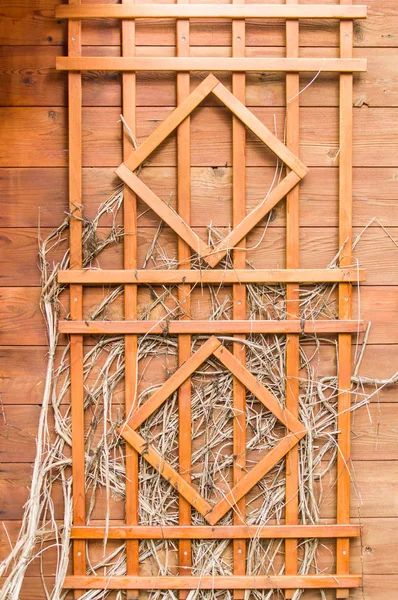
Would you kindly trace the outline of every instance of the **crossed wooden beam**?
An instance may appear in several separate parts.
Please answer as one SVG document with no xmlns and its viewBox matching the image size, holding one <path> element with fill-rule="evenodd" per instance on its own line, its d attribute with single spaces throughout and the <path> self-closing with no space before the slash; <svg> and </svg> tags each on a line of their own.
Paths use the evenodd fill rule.
<svg viewBox="0 0 398 600">
<path fill-rule="evenodd" d="M 300 421 L 288 410 L 280 406 L 277 398 L 251 374 L 216 337 L 212 336 L 168 379 L 166 383 L 143 404 L 121 428 L 120 433 L 129 444 L 177 490 L 206 520 L 210 525 L 214 525 L 244 496 L 249 492 L 252 487 L 304 437 L 307 431 Z M 158 409 L 212 354 L 287 428 L 287 435 L 276 444 L 226 495 L 213 506 L 160 455 L 157 450 L 144 439 L 137 431 L 144 421 Z"/>
<path fill-rule="evenodd" d="M 161 124 L 123 164 L 116 170 L 116 174 L 182 239 L 189 245 L 191 249 L 212 267 L 216 266 L 229 250 L 237 246 L 242 239 L 251 231 L 272 208 L 294 188 L 307 173 L 308 169 L 263 123 L 228 90 L 214 75 L 210 74 Z M 156 195 L 134 172 L 147 158 L 199 105 L 211 92 L 280 159 L 291 171 L 274 189 L 269 192 L 262 202 L 247 215 L 229 234 L 214 247 L 208 246 L 177 213 Z"/>
</svg>

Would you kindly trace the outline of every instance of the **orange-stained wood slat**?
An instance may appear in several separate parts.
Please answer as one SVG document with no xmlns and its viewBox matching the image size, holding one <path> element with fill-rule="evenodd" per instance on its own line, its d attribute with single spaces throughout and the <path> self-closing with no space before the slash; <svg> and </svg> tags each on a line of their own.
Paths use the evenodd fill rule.
<svg viewBox="0 0 398 600">
<path fill-rule="evenodd" d="M 263 4 L 235 4 L 231 5 L 221 4 L 204 4 L 194 3 L 190 5 L 178 4 L 138 4 L 131 6 L 108 4 L 86 5 L 79 7 L 71 7 L 60 5 L 56 7 L 56 17 L 76 19 L 87 18 L 119 18 L 123 19 L 134 18 L 180 18 L 180 19 L 197 17 L 230 18 L 285 18 L 292 19 L 303 18 L 342 19 L 365 18 L 367 11 L 366 5 L 359 5 L 355 6 L 343 5 L 338 6 L 315 4 L 294 6 Z"/>
<path fill-rule="evenodd" d="M 68 73 L 69 169 L 69 208 L 71 215 L 69 234 L 70 254 L 70 269 L 82 269 L 82 263 L 82 82 L 81 73 Z M 73 524 L 78 525 L 85 525 L 86 506 L 85 485 L 85 447 L 84 424 L 84 389 L 83 358 L 83 338 L 81 334 L 71 335 L 70 346 L 70 379 L 72 430 L 72 482 L 73 504 Z M 82 45 L 81 37 L 82 31 L 80 20 L 68 23 L 68 55 L 73 56 L 80 56 Z M 84 540 L 80 540 L 73 543 L 73 575 L 80 576 L 86 574 L 86 544 Z M 72 284 L 70 288 L 70 313 L 72 319 L 82 319 L 83 311 L 83 287 L 78 284 Z M 74 598 L 79 598 L 83 592 L 77 588 L 74 593 Z M 70 0 L 71 4 L 79 4 L 81 0 Z"/>
<path fill-rule="evenodd" d="M 191 151 L 190 132 L 191 124 L 189 115 L 178 127 L 177 132 L 177 212 L 189 226 L 191 223 Z M 179 473 L 186 481 L 190 482 L 191 463 L 192 459 L 191 404 L 191 381 L 187 377 L 180 385 L 178 394 L 179 450 Z M 190 53 L 190 24 L 188 18 L 176 21 L 176 48 L 178 57 L 188 57 Z M 192 558 L 190 541 L 184 539 L 179 542 L 178 548 L 179 558 L 179 572 L 180 576 L 191 575 Z M 191 311 L 191 285 L 184 283 L 178 287 L 178 299 L 182 314 L 181 320 L 188 319 Z M 190 73 L 177 73 L 176 80 L 177 106 L 186 101 L 190 94 Z M 191 335 L 183 332 L 178 339 L 178 364 L 183 368 L 191 355 Z M 179 269 L 185 269 L 190 267 L 191 250 L 189 245 L 179 237 L 178 242 L 178 253 Z M 180 493 L 179 500 L 179 525 L 191 525 L 191 505 Z M 181 590 L 179 594 L 180 600 L 185 600 L 190 592 Z M 177 0 L 177 5 L 182 5 L 190 0 Z"/>
<path fill-rule="evenodd" d="M 139 270 L 135 269 L 123 270 L 87 269 L 83 270 L 63 271 L 58 272 L 58 283 L 76 283 L 87 285 L 126 284 L 130 283 L 143 284 L 162 284 L 166 285 L 175 283 L 204 284 L 285 283 L 319 283 L 323 282 L 336 283 L 344 281 L 355 283 L 365 281 L 366 270 L 347 266 L 339 269 L 301 269 L 297 268 L 279 269 L 254 269 L 236 268 L 229 270 L 190 270 L 186 269 L 176 270 Z"/>
<path fill-rule="evenodd" d="M 111 526 L 107 528 L 98 526 L 72 527 L 71 534 L 71 539 L 95 539 L 102 540 L 105 536 L 109 539 L 168 539 L 172 540 L 187 539 L 249 539 L 253 538 L 266 539 L 285 539 L 334 538 L 342 536 L 355 538 L 361 536 L 361 525 L 338 525 L 332 524 L 330 525 L 280 525 L 252 526 L 244 525 L 210 526 L 170 526 L 166 527 L 146 526 Z"/>
<path fill-rule="evenodd" d="M 340 145 L 339 162 L 339 246 L 342 251 L 340 258 L 340 266 L 352 262 L 351 252 L 352 242 L 352 176 L 353 154 L 353 77 L 349 74 L 341 74 L 339 84 L 339 141 Z M 338 335 L 338 415 L 337 426 L 339 431 L 338 438 L 337 469 L 337 522 L 343 524 L 350 523 L 350 475 L 351 417 L 349 408 L 351 401 L 351 368 L 352 354 L 351 345 L 352 341 L 350 333 Z M 350 544 L 348 538 L 337 539 L 336 548 L 336 569 L 339 574 L 348 574 L 350 569 Z M 338 313 L 340 319 L 350 319 L 352 315 L 352 286 L 348 283 L 339 284 L 338 302 Z M 353 51 L 353 21 L 348 21 L 340 24 L 340 56 L 344 58 L 351 58 Z M 336 592 L 336 598 L 349 598 L 348 588 Z M 351 5 L 351 0 L 340 0 L 340 4 L 346 6 Z"/>
<path fill-rule="evenodd" d="M 123 163 L 116 171 L 117 174 L 151 209 L 155 211 L 157 215 L 175 231 L 179 237 L 185 241 L 194 251 L 200 255 L 206 255 L 209 251 L 206 245 L 193 231 L 183 219 L 148 187 Z"/>
<path fill-rule="evenodd" d="M 137 269 L 137 199 L 133 191 L 125 184 L 124 193 L 123 214 L 125 235 L 123 236 L 124 250 L 124 269 Z M 139 455 L 133 448 L 126 445 L 126 512 L 125 517 L 126 525 L 138 525 L 139 497 Z M 138 383 L 137 362 L 138 341 L 137 335 L 125 335 L 125 410 L 127 415 L 131 414 L 135 409 L 137 402 L 137 387 Z M 136 131 L 136 73 L 122 73 L 122 108 L 124 117 L 134 136 Z M 124 290 L 124 297 L 125 319 L 138 319 L 138 293 L 137 286 L 126 284 Z M 135 21 L 122 21 L 122 56 L 135 56 Z M 126 569 L 128 575 L 136 577 L 139 573 L 139 545 L 137 540 L 128 540 L 126 544 Z M 123 137 L 123 157 L 127 159 L 133 149 L 133 143 L 125 131 Z M 127 600 L 135 599 L 137 595 L 136 590 L 127 590 Z M 125 6 L 134 4 L 134 0 L 122 0 Z"/>
<path fill-rule="evenodd" d="M 241 321 L 227 321 L 223 320 L 207 321 L 193 320 L 173 321 L 76 321 L 65 320 L 59 322 L 59 332 L 69 334 L 85 334 L 89 335 L 108 334 L 167 334 L 173 335 L 186 334 L 227 334 L 231 335 L 235 333 L 249 334 L 260 333 L 273 333 L 277 334 L 296 333 L 313 334 L 360 333 L 365 331 L 365 322 L 352 320 L 329 320 L 309 321 L 289 320 L 274 321 L 270 320 L 258 321 L 253 320 Z"/>
<path fill-rule="evenodd" d="M 286 195 L 286 268 L 300 268 L 300 192 L 298 184 Z M 295 417 L 299 418 L 299 385 L 300 357 L 299 334 L 289 334 L 286 338 L 286 406 Z M 298 157 L 300 150 L 299 139 L 299 106 L 300 98 L 299 94 L 300 76 L 295 73 L 288 73 L 286 77 L 286 146 Z M 297 444 L 286 456 L 286 496 L 285 519 L 288 525 L 298 525 L 299 513 L 299 448 Z M 286 287 L 286 316 L 288 320 L 300 319 L 300 308 L 299 285 L 288 283 Z M 299 57 L 299 20 L 288 20 L 286 24 L 286 57 Z M 296 575 L 298 571 L 298 539 L 285 540 L 285 575 Z M 285 599 L 292 599 L 296 590 L 285 590 Z M 286 0 L 286 6 L 298 6 L 298 0 Z"/>
<path fill-rule="evenodd" d="M 212 58 L 202 57 L 176 58 L 172 57 L 168 58 L 162 57 L 151 58 L 143 57 L 128 58 L 122 57 L 64 57 L 58 56 L 56 60 L 56 70 L 77 71 L 91 71 L 95 70 L 104 71 L 175 71 L 179 72 L 188 71 L 202 71 L 265 72 L 330 72 L 343 73 L 363 72 L 367 70 L 367 59 L 353 58 L 349 59 L 321 58 L 297 58 L 293 59 L 281 58 Z"/>
<path fill-rule="evenodd" d="M 207 263 L 212 267 L 216 266 L 221 259 L 226 255 L 228 250 L 238 245 L 240 242 L 271 210 L 277 204 L 299 183 L 300 179 L 298 175 L 292 171 L 272 190 L 259 206 L 258 206 L 250 213 L 212 250 L 206 252 L 207 256 L 204 257 Z"/>
<path fill-rule="evenodd" d="M 232 215 L 233 227 L 237 227 L 246 215 L 246 130 L 244 125 L 238 117 L 232 116 Z M 246 471 L 246 388 L 238 378 L 233 377 L 233 408 L 234 412 L 233 427 L 233 486 L 237 485 L 243 477 Z M 232 24 L 232 57 L 244 57 L 246 53 L 246 26 L 244 20 L 234 20 Z M 246 319 L 246 284 L 236 283 L 233 286 L 233 320 Z M 233 575 L 246 575 L 246 540 L 236 538 L 233 542 Z M 243 106 L 246 102 L 246 73 L 232 73 L 232 92 Z M 233 269 L 244 269 L 246 265 L 245 238 L 240 241 L 240 248 L 233 251 Z M 242 497 L 237 503 L 233 515 L 234 526 L 244 525 L 246 517 L 246 498 Z M 240 341 L 233 344 L 233 355 L 242 365 L 246 365 L 246 346 Z M 234 600 L 243 600 L 245 596 L 244 590 L 233 590 Z M 244 5 L 244 0 L 233 0 L 234 5 Z"/>
<path fill-rule="evenodd" d="M 70 589 L 82 588 L 87 589 L 105 589 L 109 590 L 128 589 L 147 589 L 151 590 L 168 589 L 172 590 L 187 589 L 221 589 L 225 590 L 232 589 L 293 589 L 297 587 L 301 589 L 318 589 L 355 588 L 360 587 L 362 579 L 360 575 L 351 575 L 341 576 L 333 574 L 332 575 L 262 576 L 184 576 L 129 577 L 95 576 L 79 577 L 67 576 L 64 583 L 64 587 Z"/>
</svg>

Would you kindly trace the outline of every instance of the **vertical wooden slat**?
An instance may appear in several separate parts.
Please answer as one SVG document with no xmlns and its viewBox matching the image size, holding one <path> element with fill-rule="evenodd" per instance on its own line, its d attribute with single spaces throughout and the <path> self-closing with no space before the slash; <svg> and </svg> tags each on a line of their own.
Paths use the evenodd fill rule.
<svg viewBox="0 0 398 600">
<path fill-rule="evenodd" d="M 191 190 L 190 175 L 191 169 L 190 146 L 190 118 L 188 117 L 177 129 L 177 205 L 179 214 L 188 225 L 191 220 Z M 179 406 L 179 472 L 184 479 L 190 481 L 192 445 L 191 438 L 191 382 L 189 378 L 180 386 L 178 398 Z M 190 56 L 190 28 L 188 19 L 178 19 L 176 23 L 176 48 L 178 57 Z M 179 574 L 183 576 L 191 574 L 192 557 L 190 540 L 179 540 Z M 190 94 L 190 73 L 177 73 L 176 77 L 177 93 L 177 106 Z M 178 337 L 178 362 L 180 366 L 191 356 L 191 335 L 183 334 Z M 190 296 L 191 286 L 183 283 L 178 290 L 178 300 L 184 311 L 181 319 L 189 318 L 190 308 Z M 178 257 L 180 269 L 190 268 L 190 248 L 182 239 L 178 237 Z M 179 501 L 179 525 L 191 525 L 191 506 L 180 494 Z M 179 599 L 185 599 L 190 592 L 182 589 L 179 593 Z M 177 3 L 185 3 L 189 0 L 177 0 Z"/>
<path fill-rule="evenodd" d="M 299 186 L 297 186 L 287 195 L 286 202 L 286 268 L 300 268 L 300 259 Z M 299 411 L 299 334 L 289 334 L 286 338 L 286 406 L 297 418 Z M 299 153 L 299 74 L 289 73 L 286 77 L 286 140 L 287 146 L 297 157 Z M 286 524 L 298 524 L 299 452 L 299 448 L 297 444 L 286 456 Z M 299 20 L 288 20 L 286 24 L 286 57 L 295 58 L 299 56 Z M 293 539 L 285 541 L 285 575 L 295 575 L 298 571 L 298 540 Z M 295 284 L 286 284 L 287 319 L 299 319 L 299 286 Z M 292 598 L 296 590 L 285 590 L 285 598 Z M 286 0 L 286 4 L 297 4 L 299 0 Z"/>
<path fill-rule="evenodd" d="M 69 135 L 69 207 L 72 215 L 70 225 L 70 269 L 82 269 L 82 113 L 82 82 L 80 73 L 68 73 L 68 113 Z M 71 407 L 72 423 L 72 461 L 73 493 L 73 525 L 85 525 L 85 455 L 84 432 L 84 398 L 83 375 L 83 335 L 71 335 L 70 340 Z M 77 20 L 68 22 L 68 56 L 81 56 L 81 22 Z M 83 316 L 83 290 L 81 285 L 70 285 L 70 312 L 72 320 L 81 320 Z M 86 544 L 84 540 L 80 540 L 73 543 L 73 569 L 74 575 L 86 575 Z M 78 598 L 83 594 L 84 590 L 74 590 L 74 597 Z M 70 4 L 79 4 L 81 0 L 70 0 Z"/>
<path fill-rule="evenodd" d="M 233 189 L 233 209 L 232 214 L 233 228 L 246 217 L 246 133 L 245 126 L 234 116 L 232 122 Z M 233 453 L 234 457 L 233 474 L 233 486 L 237 484 L 245 474 L 246 464 L 246 389 L 234 376 L 233 383 L 233 405 L 234 411 L 233 434 Z M 232 57 L 245 57 L 245 20 L 232 20 Z M 234 284 L 233 289 L 233 319 L 246 319 L 246 284 Z M 233 540 L 233 567 L 235 575 L 246 575 L 246 540 Z M 242 103 L 246 104 L 246 77 L 244 73 L 232 73 L 232 92 Z M 233 263 L 235 269 L 244 269 L 246 264 L 245 239 L 239 243 L 240 249 L 233 251 Z M 246 500 L 244 496 L 237 504 L 234 514 L 234 525 L 244 524 L 246 513 Z M 242 364 L 246 364 L 246 346 L 241 343 L 233 343 L 233 354 Z M 245 598 L 244 590 L 234 590 L 234 598 L 241 599 Z M 233 0 L 233 4 L 244 4 L 244 0 Z"/>
<path fill-rule="evenodd" d="M 340 263 L 341 267 L 352 263 L 351 255 L 352 237 L 352 174 L 353 114 L 352 110 L 353 102 L 353 74 L 340 74 L 340 91 L 339 104 L 340 108 L 339 129 L 339 248 L 345 244 Z M 337 484 L 337 524 L 344 524 L 349 523 L 350 517 L 350 475 L 349 471 L 350 455 L 350 414 L 349 409 L 351 401 L 351 346 L 352 338 L 351 334 L 338 334 L 338 385 L 340 393 L 338 399 L 338 425 Z M 340 54 L 342 58 L 351 58 L 353 53 L 353 21 L 345 21 L 340 23 Z M 352 319 L 352 284 L 342 282 L 339 286 L 339 319 Z M 348 574 L 350 566 L 349 545 L 349 538 L 337 539 L 336 552 L 336 574 Z M 336 591 L 336 598 L 348 598 L 349 590 L 341 589 Z M 351 0 L 341 0 L 340 4 L 351 4 Z"/>
<path fill-rule="evenodd" d="M 137 202 L 135 194 L 126 184 L 124 190 L 124 269 L 134 269 L 138 268 L 137 259 Z M 126 513 L 125 517 L 127 525 L 138 525 L 138 496 L 139 456 L 135 449 L 127 444 L 126 449 Z M 131 413 L 134 409 L 137 399 L 137 353 L 138 339 L 136 335 L 125 335 L 125 404 L 126 414 Z M 124 117 L 134 135 L 136 127 L 136 73 L 123 73 L 122 78 L 122 108 Z M 127 20 L 122 22 L 122 56 L 135 56 L 135 20 Z M 126 574 L 133 576 L 139 574 L 139 540 L 128 540 L 126 544 Z M 127 284 L 124 289 L 124 301 L 125 319 L 134 320 L 138 318 L 137 286 Z M 133 148 L 132 142 L 125 132 L 123 138 L 123 155 L 124 159 L 128 158 Z M 138 598 L 138 590 L 127 590 L 127 600 Z M 136 0 L 123 0 L 123 4 L 133 4 Z"/>
</svg>

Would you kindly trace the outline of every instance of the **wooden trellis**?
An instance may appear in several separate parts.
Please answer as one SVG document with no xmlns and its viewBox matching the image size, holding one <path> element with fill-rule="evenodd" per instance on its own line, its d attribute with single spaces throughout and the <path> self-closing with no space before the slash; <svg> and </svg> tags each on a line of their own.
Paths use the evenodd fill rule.
<svg viewBox="0 0 398 600">
<path fill-rule="evenodd" d="M 69 191 L 72 216 L 70 234 L 70 270 L 59 272 L 59 281 L 70 285 L 71 320 L 60 322 L 60 331 L 71 335 L 72 460 L 73 476 L 73 575 L 66 578 L 64 587 L 74 589 L 77 598 L 85 589 L 127 589 L 128 598 L 137 597 L 138 590 L 179 589 L 182 599 L 190 589 L 232 589 L 236 598 L 242 598 L 246 589 L 283 589 L 289 599 L 297 588 L 335 588 L 337 598 L 348 598 L 350 589 L 361 585 L 361 576 L 349 574 L 349 538 L 359 536 L 360 528 L 349 521 L 350 399 L 352 335 L 364 329 L 364 323 L 352 320 L 352 284 L 364 280 L 365 271 L 354 269 L 347 249 L 337 269 L 299 269 L 299 183 L 309 169 L 299 160 L 299 72 L 338 72 L 340 89 L 339 210 L 339 247 L 351 248 L 352 216 L 352 116 L 353 72 L 366 70 L 366 60 L 353 58 L 353 19 L 366 17 L 366 7 L 341 0 L 340 5 L 299 5 L 297 0 L 286 0 L 286 5 L 244 4 L 244 0 L 233 0 L 232 4 L 192 4 L 178 0 L 176 4 L 135 4 L 133 0 L 123 0 L 122 4 L 80 4 L 80 0 L 70 0 L 69 5 L 58 6 L 57 17 L 68 19 L 68 56 L 57 58 L 57 69 L 69 71 Z M 82 158 L 81 70 L 123 71 L 123 114 L 134 133 L 136 71 L 177 71 L 177 107 L 136 150 L 125 137 L 123 151 L 124 162 L 116 171 L 125 184 L 124 217 L 125 236 L 123 270 L 82 270 L 82 232 L 81 221 L 82 189 Z M 120 431 L 127 443 L 126 525 L 108 528 L 85 525 L 84 449 L 83 334 L 125 334 L 126 413 L 133 415 Z M 338 407 L 337 524 L 331 525 L 298 525 L 298 442 L 307 432 L 298 419 L 299 334 L 304 333 L 338 333 Z M 232 112 L 233 198 L 233 230 L 214 248 L 207 246 L 190 227 L 190 114 L 209 94 L 213 94 Z M 191 397 L 190 376 L 212 353 L 234 375 L 233 403 L 235 411 L 233 434 L 234 469 L 232 490 L 213 507 L 191 485 Z M 243 344 L 235 342 L 230 353 L 216 335 L 238 335 L 240 340 L 249 333 L 277 333 L 287 335 L 286 376 L 286 409 L 245 367 L 245 352 Z M 142 407 L 136 407 L 137 358 L 137 335 L 146 333 L 178 335 L 178 369 Z M 138 270 L 136 197 L 141 198 L 178 236 L 178 270 Z M 286 71 L 286 145 L 281 142 L 245 106 L 246 73 L 250 71 Z M 246 270 L 245 236 L 283 198 L 287 199 L 286 270 Z M 138 458 L 140 454 L 179 491 L 179 525 L 167 527 L 140 527 L 138 517 Z M 285 525 L 252 527 L 245 524 L 245 495 L 276 463 L 286 456 L 286 504 Z M 246 127 L 286 165 L 286 176 L 261 204 L 246 215 Z M 288 434 L 251 469 L 245 473 L 246 434 L 244 425 L 247 389 L 285 425 Z M 178 191 L 177 211 L 172 210 L 133 172 L 176 129 L 177 135 Z M 170 466 L 138 433 L 139 426 L 177 389 L 179 394 L 179 472 Z M 199 58 L 190 56 L 190 18 L 232 18 L 232 56 L 228 58 Z M 138 320 L 137 298 L 138 286 L 148 284 L 179 284 L 179 301 L 186 304 L 186 317 L 165 323 Z M 176 18 L 177 57 L 140 58 L 135 56 L 135 20 L 141 18 Z M 340 19 L 340 58 L 299 58 L 299 19 Z M 245 19 L 286 19 L 286 58 L 247 58 L 245 54 Z M 190 575 L 192 539 L 233 539 L 234 576 L 199 577 Z M 199 283 L 233 285 L 233 321 L 192 320 L 188 318 L 191 286 Z M 112 18 L 122 19 L 122 57 L 83 57 L 81 51 L 81 19 Z M 125 321 L 83 321 L 82 299 L 84 285 L 124 284 L 125 288 Z M 285 283 L 288 309 L 286 321 L 246 321 L 246 287 L 248 283 Z M 123 577 L 86 576 L 86 541 L 105 538 L 127 540 L 127 575 Z M 141 539 L 179 540 L 179 577 L 139 577 L 138 544 Z M 299 284 L 333 282 L 339 286 L 339 320 L 302 322 L 299 313 Z M 251 537 L 286 539 L 285 575 L 278 576 L 250 576 L 245 573 L 246 543 Z M 297 546 L 300 538 L 337 538 L 335 575 L 299 575 Z M 190 71 L 210 71 L 206 79 L 190 93 Z M 204 334 L 211 337 L 191 356 L 191 335 Z M 232 93 L 212 73 L 229 70 L 232 74 Z M 233 256 L 233 270 L 214 269 L 230 249 Z M 201 271 L 189 268 L 192 251 L 210 267 Z M 191 526 L 191 507 L 204 516 L 208 526 Z M 236 504 L 232 526 L 216 525 L 222 516 Z"/>
</svg>

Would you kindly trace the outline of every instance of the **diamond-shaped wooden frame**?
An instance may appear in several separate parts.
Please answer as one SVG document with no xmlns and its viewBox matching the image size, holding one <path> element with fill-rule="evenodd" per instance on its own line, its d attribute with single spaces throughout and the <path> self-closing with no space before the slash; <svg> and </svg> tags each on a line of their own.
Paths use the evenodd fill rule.
<svg viewBox="0 0 398 600">
<path fill-rule="evenodd" d="M 249 110 L 211 73 L 163 122 L 123 164 L 116 170 L 116 174 L 165 222 L 202 258 L 212 267 L 216 266 L 225 255 L 229 249 L 234 248 L 269 211 L 298 184 L 308 171 L 307 167 Z M 258 206 L 254 209 L 214 248 L 210 247 L 198 237 L 187 223 L 170 207 L 164 202 L 133 173 L 143 162 L 193 111 L 207 96 L 212 93 L 284 163 L 291 171 L 266 197 Z"/>
<path fill-rule="evenodd" d="M 121 428 L 121 434 L 128 443 L 138 452 L 207 520 L 210 525 L 214 525 L 279 461 L 303 438 L 307 431 L 300 421 L 289 411 L 281 406 L 275 396 L 264 387 L 233 355 L 216 337 L 212 336 L 173 374 L 161 388 L 154 393 L 148 401 L 143 404 Z M 276 444 L 219 502 L 212 506 L 199 494 L 197 490 L 176 471 L 137 431 L 141 424 L 173 394 L 183 382 L 187 380 L 202 363 L 212 354 L 287 428 L 287 435 Z"/>
</svg>

